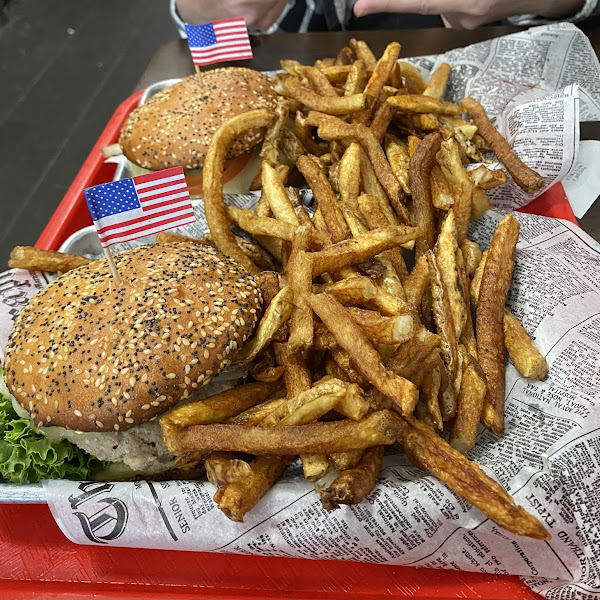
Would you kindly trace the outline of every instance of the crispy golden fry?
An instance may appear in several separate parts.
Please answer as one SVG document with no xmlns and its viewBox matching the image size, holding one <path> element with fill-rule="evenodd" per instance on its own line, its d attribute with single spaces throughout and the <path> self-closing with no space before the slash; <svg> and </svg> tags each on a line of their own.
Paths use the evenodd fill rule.
<svg viewBox="0 0 600 600">
<path fill-rule="evenodd" d="M 260 109 L 238 115 L 223 124 L 214 135 L 208 150 L 203 169 L 203 184 L 205 209 L 207 222 L 215 245 L 226 254 L 238 262 L 252 273 L 258 273 L 259 269 L 244 253 L 239 247 L 234 235 L 229 228 L 223 196 L 223 165 L 232 142 L 250 130 L 254 130 L 268 127 L 274 119 L 274 114 L 264 109 Z"/>
<path fill-rule="evenodd" d="M 301 456 L 304 478 L 310 482 L 314 482 L 325 476 L 331 468 L 331 467 L 326 454 L 304 454 Z"/>
<path fill-rule="evenodd" d="M 475 337 L 474 329 L 471 310 L 470 291 L 470 281 L 467 274 L 462 250 L 459 248 L 456 252 L 456 262 L 459 286 L 462 292 L 466 316 L 465 323 L 459 341 L 464 345 L 466 349 L 473 358 L 477 359 L 477 345 Z"/>
<path fill-rule="evenodd" d="M 439 431 L 427 405 L 421 396 L 415 408 L 414 414 L 415 418 L 437 434 L 439 434 Z M 439 403 L 438 406 L 439 409 Z"/>
<path fill-rule="evenodd" d="M 504 341 L 507 350 L 511 359 L 520 373 L 527 377 L 541 380 L 545 378 L 548 368 L 547 362 L 545 358 L 535 346 L 531 338 L 519 320 L 507 310 L 505 308 L 503 321 Z"/>
<path fill-rule="evenodd" d="M 429 264 L 434 316 L 438 331 L 440 335 L 442 356 L 447 367 L 452 381 L 454 381 L 457 375 L 458 365 L 458 348 L 457 339 L 448 292 L 436 257 L 434 253 L 430 251 L 427 256 Z"/>
<path fill-rule="evenodd" d="M 286 398 L 276 397 L 253 407 L 234 417 L 227 419 L 225 423 L 250 427 L 258 425 L 268 415 L 286 401 Z"/>
<path fill-rule="evenodd" d="M 461 106 L 464 111 L 468 112 L 478 129 L 479 133 L 491 147 L 499 160 L 507 169 L 517 184 L 527 193 L 533 194 L 544 186 L 544 180 L 538 173 L 531 169 L 520 160 L 513 151 L 504 137 L 494 128 L 481 104 L 472 98 L 466 98 L 461 101 Z"/>
<path fill-rule="evenodd" d="M 381 208 L 390 224 L 396 224 L 399 222 L 397 217 L 383 188 L 379 182 L 369 159 L 365 152 L 361 150 L 360 165 L 361 176 L 364 189 L 367 194 L 377 197 Z"/>
<path fill-rule="evenodd" d="M 407 342 L 401 344 L 392 357 L 386 361 L 386 367 L 402 377 L 408 378 L 417 370 L 421 368 L 422 363 L 426 360 L 429 355 L 439 349 L 441 341 L 440 336 L 429 331 L 423 327 L 418 330 L 413 338 Z"/>
<path fill-rule="evenodd" d="M 411 195 L 409 174 L 408 172 L 410 159 L 407 145 L 401 140 L 392 134 L 386 133 L 384 140 L 385 151 L 389 162 L 396 177 L 400 183 L 406 195 Z"/>
<path fill-rule="evenodd" d="M 303 356 L 300 352 L 291 352 L 287 344 L 274 343 L 274 349 L 277 360 L 285 369 L 284 376 L 284 380 L 288 395 L 294 397 L 307 390 L 311 387 L 312 377 Z"/>
<path fill-rule="evenodd" d="M 422 234 L 416 241 L 416 255 L 417 259 L 432 249 L 435 243 L 435 227 L 432 202 L 431 201 L 431 188 L 430 175 L 436 156 L 441 144 L 441 137 L 439 133 L 433 133 L 426 136 L 420 144 L 410 159 L 409 173 L 414 207 L 414 219 L 415 225 L 421 228 Z"/>
<path fill-rule="evenodd" d="M 445 63 L 441 63 L 431 76 L 426 87 L 423 91 L 423 95 L 439 99 L 443 96 L 447 81 L 451 71 L 451 66 Z"/>
<path fill-rule="evenodd" d="M 414 332 L 414 323 L 412 317 L 408 315 L 384 316 L 377 312 L 353 307 L 347 309 L 350 316 L 361 328 L 368 338 L 374 343 L 395 345 L 406 341 L 411 338 Z"/>
<path fill-rule="evenodd" d="M 314 330 L 313 349 L 319 351 L 328 350 L 337 347 L 337 343 L 333 335 L 322 322 L 318 322 L 314 324 Z"/>
<path fill-rule="evenodd" d="M 340 192 L 340 198 L 343 205 L 355 211 L 358 211 L 358 198 L 360 187 L 360 147 L 356 142 L 350 144 L 344 153 L 339 163 L 338 179 Z"/>
<path fill-rule="evenodd" d="M 476 316 L 477 346 L 479 361 L 487 379 L 487 389 L 482 418 L 483 424 L 495 434 L 502 435 L 504 419 L 505 373 L 503 317 L 506 299 L 512 277 L 516 254 L 516 246 L 519 234 L 519 225 L 514 215 L 508 214 L 500 223 L 494 234 L 487 257 L 480 287 Z"/>
<path fill-rule="evenodd" d="M 293 309 L 293 289 L 289 286 L 284 286 L 266 309 L 262 319 L 254 335 L 235 355 L 233 360 L 237 364 L 244 364 L 254 359 L 258 354 L 274 337 L 279 329 L 289 318 Z"/>
<path fill-rule="evenodd" d="M 278 177 L 274 168 L 266 162 L 262 167 L 262 184 L 263 194 L 266 194 L 272 211 L 276 218 L 296 226 L 298 226 L 299 222 L 298 218 L 286 192 L 285 188 Z"/>
<path fill-rule="evenodd" d="M 441 371 L 439 366 L 427 372 L 423 378 L 423 382 L 420 389 L 420 396 L 427 407 L 430 417 L 437 432 L 442 432 L 444 427 L 442 414 L 440 408 L 439 398 L 441 383 Z"/>
<path fill-rule="evenodd" d="M 446 289 L 454 326 L 456 338 L 460 338 L 466 322 L 468 308 L 464 301 L 464 294 L 459 282 L 456 260 L 456 252 L 458 248 L 457 241 L 457 236 L 453 210 L 450 210 L 447 214 L 440 231 L 434 251 L 438 267 Z"/>
<path fill-rule="evenodd" d="M 370 343 L 367 338 L 355 325 L 344 307 L 332 296 L 328 294 L 320 294 L 311 296 L 311 306 L 335 337 L 339 345 L 351 355 L 356 369 L 383 393 L 394 400 L 403 414 L 411 414 L 418 399 L 418 394 L 414 385 L 385 368 L 377 352 Z"/>
<path fill-rule="evenodd" d="M 241 458 L 235 453 L 230 453 L 216 452 L 210 454 L 205 463 L 207 479 L 215 486 L 220 487 L 225 485 L 230 482 L 238 481 L 253 474 L 250 464 Z"/>
<path fill-rule="evenodd" d="M 471 462 L 425 426 L 410 418 L 403 429 L 399 440 L 412 462 L 422 468 L 429 470 L 448 485 L 453 490 L 479 509 L 489 518 L 507 530 L 518 535 L 523 535 L 538 539 L 549 539 L 550 535 L 536 517 L 529 514 L 524 508 L 517 506 L 512 498 L 500 485 L 484 474 L 478 466 Z"/>
<path fill-rule="evenodd" d="M 483 165 L 481 165 L 475 169 L 469 171 L 469 175 L 474 185 L 483 190 L 489 190 L 499 186 L 507 182 L 507 174 L 501 169 L 491 169 Z"/>
<path fill-rule="evenodd" d="M 334 65 L 348 65 L 352 63 L 354 59 L 355 55 L 354 51 L 350 47 L 346 46 L 339 51 L 334 61 Z"/>
<path fill-rule="evenodd" d="M 466 350 L 462 352 L 462 378 L 458 401 L 456 416 L 451 424 L 449 442 L 452 447 L 463 454 L 468 454 L 475 444 L 478 425 L 481 417 L 486 390 L 486 383 L 485 376 L 479 364 Z"/>
<path fill-rule="evenodd" d="M 191 451 L 237 451 L 257 455 L 266 455 L 289 456 L 301 454 L 337 452 L 367 448 L 378 445 L 392 445 L 399 436 L 402 428 L 402 423 L 399 417 L 390 411 L 385 410 L 372 413 L 358 421 L 347 419 L 339 421 L 310 423 L 303 426 L 284 426 L 271 428 L 218 424 L 191 426 L 181 431 L 175 436 L 165 437 L 165 443 L 170 452 L 175 456 Z"/>
<path fill-rule="evenodd" d="M 327 67 L 322 67 L 321 69 L 330 82 L 334 84 L 341 85 L 346 81 L 352 68 L 357 61 L 356 61 L 350 65 L 335 65 Z"/>
<path fill-rule="evenodd" d="M 389 224 L 385 215 L 381 209 L 380 203 L 376 197 L 366 194 L 362 194 L 358 200 L 359 209 L 369 228 L 374 229 L 385 227 Z M 384 255 L 388 258 L 399 281 L 402 282 L 408 277 L 408 271 L 400 248 L 394 248 L 387 251 Z M 404 293 L 401 285 L 394 290 L 404 298 Z"/>
<path fill-rule="evenodd" d="M 340 504 L 352 505 L 360 503 L 372 490 L 376 483 L 382 465 L 384 450 L 383 446 L 376 446 L 366 450 L 357 465 L 352 468 L 342 472 L 327 489 L 318 489 L 324 509 L 331 510 L 338 508 Z"/>
<path fill-rule="evenodd" d="M 336 347 L 330 349 L 330 354 L 341 371 L 344 375 L 342 379 L 359 385 L 365 387 L 369 386 L 369 381 L 356 369 L 353 363 L 352 358 L 348 352 L 336 345 Z"/>
<path fill-rule="evenodd" d="M 298 162 L 297 166 L 311 188 L 315 196 L 319 209 L 334 242 L 340 242 L 346 238 L 349 232 L 338 204 L 337 199 L 325 175 L 319 166 L 309 156 L 301 156 Z"/>
<path fill-rule="evenodd" d="M 313 338 L 313 320 L 312 311 L 309 304 L 309 297 L 312 292 L 312 267 L 310 258 L 302 249 L 293 253 L 287 265 L 287 274 L 288 282 L 294 293 L 294 308 L 290 321 L 290 335 L 288 343 L 291 353 L 300 350 L 306 350 L 311 346 Z"/>
<path fill-rule="evenodd" d="M 363 306 L 375 297 L 377 290 L 371 279 L 367 277 L 360 276 L 347 279 L 343 279 L 334 283 L 313 286 L 313 293 L 327 293 L 335 297 L 337 301 L 344 305 L 350 306 L 355 305 Z"/>
<path fill-rule="evenodd" d="M 318 93 L 323 96 L 338 96 L 338 93 L 324 74 L 319 68 L 307 66 L 302 66 L 300 69 L 303 75 L 307 78 Z"/>
<path fill-rule="evenodd" d="M 373 117 L 370 127 L 377 141 L 381 144 L 389 126 L 394 116 L 395 112 L 394 108 L 386 102 L 384 100 L 378 107 Z M 403 89 L 397 93 L 405 93 L 407 92 Z"/>
<path fill-rule="evenodd" d="M 294 122 L 294 133 L 308 152 L 316 156 L 323 154 L 323 148 L 313 139 L 311 128 L 306 121 L 306 117 L 302 112 L 298 111 L 296 114 Z"/>
<path fill-rule="evenodd" d="M 281 379 L 283 376 L 285 370 L 283 366 L 268 365 L 264 365 L 259 367 L 255 366 L 251 369 L 251 376 L 258 381 L 263 382 L 273 382 Z"/>
<path fill-rule="evenodd" d="M 397 64 L 399 64 L 401 71 L 402 76 L 406 79 L 409 79 L 412 83 L 415 89 L 415 93 L 422 94 L 426 87 L 426 84 L 419 70 L 415 66 L 407 62 L 401 61 Z"/>
<path fill-rule="evenodd" d="M 431 191 L 432 203 L 435 208 L 447 211 L 454 205 L 454 199 L 450 185 L 443 172 L 438 164 L 434 164 L 431 173 Z"/>
<path fill-rule="evenodd" d="M 482 218 L 486 211 L 492 208 L 491 202 L 486 192 L 478 187 L 474 187 L 472 193 L 472 202 L 470 220 L 478 220 Z"/>
<path fill-rule="evenodd" d="M 478 305 L 481 283 L 488 254 L 487 250 L 483 252 L 483 253 L 480 261 L 475 270 L 471 283 L 470 291 L 471 295 L 471 302 L 475 309 Z"/>
<path fill-rule="evenodd" d="M 471 217 L 473 191 L 474 187 L 472 182 L 462 163 L 458 146 L 453 139 L 449 139 L 442 142 L 440 151 L 437 155 L 438 162 L 452 188 L 454 198 L 453 209 L 456 223 L 458 243 L 461 244 L 466 237 L 469 221 Z"/>
<path fill-rule="evenodd" d="M 333 453 L 328 457 L 336 470 L 343 471 L 352 468 L 358 464 L 364 453 L 362 450 L 355 450 L 351 451 Z"/>
<path fill-rule="evenodd" d="M 92 260 L 82 256 L 40 249 L 28 246 L 16 246 L 11 252 L 8 264 L 9 268 L 15 268 L 33 271 L 43 271 L 51 273 L 61 272 L 63 273 L 92 262 Z"/>
<path fill-rule="evenodd" d="M 275 87 L 279 93 L 299 101 L 305 106 L 313 110 L 332 115 L 343 115 L 356 112 L 364 108 L 367 102 L 367 97 L 364 93 L 356 94 L 352 96 L 332 97 L 319 95 L 309 88 L 305 86 L 296 78 L 288 78 L 280 85 L 279 81 Z"/>
<path fill-rule="evenodd" d="M 255 506 L 280 477 L 293 459 L 286 456 L 259 456 L 252 461 L 250 465 L 252 472 L 250 476 L 229 483 L 216 492 L 214 499 L 221 511 L 231 520 L 237 522 L 243 522 L 244 515 Z"/>
<path fill-rule="evenodd" d="M 258 404 L 263 402 L 277 391 L 283 387 L 282 382 L 276 381 L 271 383 L 259 382 L 236 387 L 195 402 L 190 402 L 171 411 L 161 418 L 161 424 L 167 424 L 180 427 L 220 422 L 230 417 L 235 416 Z"/>
<path fill-rule="evenodd" d="M 371 71 L 375 69 L 377 61 L 373 53 L 369 47 L 366 42 L 352 38 L 349 42 L 349 46 L 354 52 L 358 59 L 363 61 L 367 69 Z"/>
<path fill-rule="evenodd" d="M 313 277 L 329 272 L 339 271 L 342 267 L 359 264 L 389 249 L 418 238 L 421 229 L 404 226 L 396 226 L 370 231 L 356 237 L 348 239 L 311 254 L 313 269 Z"/>
<path fill-rule="evenodd" d="M 461 243 L 461 248 L 467 273 L 469 277 L 473 277 L 478 266 L 482 259 L 482 252 L 478 244 L 471 240 L 466 239 Z"/>
<path fill-rule="evenodd" d="M 281 266 L 277 262 L 272 255 L 260 246 L 241 236 L 236 236 L 237 242 L 239 246 L 242 250 L 260 269 L 270 271 L 277 271 L 281 270 Z"/>
<path fill-rule="evenodd" d="M 339 399 L 335 407 L 337 412 L 353 420 L 358 420 L 364 417 L 371 408 L 370 404 L 365 400 L 363 391 L 361 387 L 354 383 L 347 386 L 345 394 Z"/>
<path fill-rule="evenodd" d="M 375 104 L 374 100 L 378 99 L 385 85 L 398 58 L 400 51 L 400 44 L 396 42 L 388 44 L 381 57 L 375 66 L 372 74 L 365 88 L 365 93 L 368 98 L 372 99 L 369 106 L 353 115 L 352 123 L 361 123 L 365 125 L 369 124 L 372 116 Z"/>
<path fill-rule="evenodd" d="M 418 308 L 421 304 L 422 299 L 425 291 L 430 282 L 429 267 L 427 260 L 427 256 L 423 255 L 417 261 L 413 269 L 403 284 L 407 300 L 414 308 Z"/>
<path fill-rule="evenodd" d="M 344 139 L 348 140 L 357 139 L 365 151 L 372 165 L 378 180 L 395 208 L 398 212 L 397 206 L 401 206 L 399 216 L 405 224 L 409 222 L 407 210 L 403 204 L 404 198 L 404 193 L 389 164 L 380 144 L 370 129 L 361 123 L 355 124 L 349 124 L 332 116 L 321 115 L 318 121 L 318 135 L 323 139 Z M 311 123 L 311 114 L 307 120 Z"/>
<path fill-rule="evenodd" d="M 344 86 L 344 96 L 351 96 L 363 92 L 367 81 L 367 72 L 365 64 L 362 60 L 358 59 L 350 66 Z"/>
<path fill-rule="evenodd" d="M 303 73 L 302 70 L 303 65 L 298 61 L 289 59 L 281 59 L 280 64 L 281 68 L 291 75 L 300 79 L 306 82 L 306 78 Z"/>
<path fill-rule="evenodd" d="M 296 226 L 295 226 L 281 219 L 262 217 L 257 216 L 255 212 L 249 209 L 243 209 L 233 206 L 226 207 L 226 214 L 231 221 L 252 235 L 278 237 L 276 238 L 292 241 L 296 231 Z"/>
<path fill-rule="evenodd" d="M 438 99 L 416 94 L 406 94 L 391 97 L 387 99 L 387 103 L 391 104 L 396 110 L 405 113 L 430 113 L 450 115 L 457 115 L 462 112 L 460 107 L 450 102 L 446 102 Z"/>
<path fill-rule="evenodd" d="M 295 426 L 304 425 L 316 421 L 334 409 L 339 399 L 339 395 L 334 394 L 320 396 L 298 407 L 289 415 L 285 417 L 274 426 Z M 261 422 L 260 427 L 264 426 Z"/>
<path fill-rule="evenodd" d="M 260 155 L 264 157 L 265 161 L 272 166 L 276 166 L 278 162 L 279 152 L 279 142 L 282 136 L 283 130 L 286 126 L 290 108 L 290 101 L 280 97 L 277 101 L 275 112 L 276 118 L 268 128 L 261 148 Z"/>
<path fill-rule="evenodd" d="M 162 231 L 157 234 L 156 239 L 156 243 L 182 243 L 186 242 L 193 243 L 199 245 L 208 245 L 212 246 L 213 244 L 209 241 L 205 239 L 201 239 L 193 238 L 173 232 L 169 231 Z"/>
</svg>

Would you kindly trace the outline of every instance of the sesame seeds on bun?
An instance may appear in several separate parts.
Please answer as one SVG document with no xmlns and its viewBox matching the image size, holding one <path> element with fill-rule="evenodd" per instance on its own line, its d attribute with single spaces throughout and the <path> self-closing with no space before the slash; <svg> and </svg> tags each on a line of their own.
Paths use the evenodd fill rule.
<svg viewBox="0 0 600 600">
<path fill-rule="evenodd" d="M 33 297 L 17 318 L 6 346 L 5 379 L 11 393 L 31 413 L 36 425 L 58 425 L 81 431 L 123 431 L 160 415 L 209 381 L 229 364 L 232 353 L 251 335 L 260 316 L 262 300 L 260 290 L 253 276 L 241 266 L 212 247 L 182 243 L 166 245 L 141 246 L 113 256 L 123 284 L 115 285 L 107 261 L 102 259 L 68 272 L 49 284 Z"/>
<path fill-rule="evenodd" d="M 178 166 L 189 169 L 202 167 L 212 136 L 222 123 L 237 115 L 254 109 L 275 107 L 277 97 L 269 77 L 257 71 L 238 67 L 228 67 L 208 71 L 190 76 L 152 96 L 149 101 L 132 112 L 123 126 L 119 142 L 126 157 L 142 168 L 157 170 Z M 263 139 L 264 130 L 251 130 L 233 142 L 227 158 L 233 158 L 252 149 Z"/>
</svg>

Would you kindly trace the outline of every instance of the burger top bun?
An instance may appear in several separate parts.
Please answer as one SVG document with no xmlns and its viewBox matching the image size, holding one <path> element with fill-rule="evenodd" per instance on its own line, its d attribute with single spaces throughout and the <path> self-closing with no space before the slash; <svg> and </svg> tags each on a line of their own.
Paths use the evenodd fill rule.
<svg viewBox="0 0 600 600">
<path fill-rule="evenodd" d="M 178 166 L 190 169 L 202 167 L 212 136 L 222 123 L 237 115 L 254 109 L 275 107 L 277 97 L 269 77 L 251 69 L 236 67 L 227 67 L 208 71 L 190 76 L 152 96 L 149 101 L 132 112 L 123 126 L 119 142 L 125 155 L 129 160 L 143 168 L 157 170 Z M 264 132 L 254 128 L 233 142 L 227 158 L 232 158 L 250 150 L 262 140 Z"/>
<path fill-rule="evenodd" d="M 163 413 L 206 383 L 229 364 L 231 355 L 251 334 L 260 315 L 262 298 L 254 276 L 213 247 L 181 243 L 139 247 L 113 256 L 123 283 L 116 285 L 106 260 L 99 260 L 63 274 L 34 296 L 16 319 L 5 350 L 5 380 L 12 394 L 31 413 L 36 425 L 57 425 L 81 431 L 123 431 Z"/>
</svg>

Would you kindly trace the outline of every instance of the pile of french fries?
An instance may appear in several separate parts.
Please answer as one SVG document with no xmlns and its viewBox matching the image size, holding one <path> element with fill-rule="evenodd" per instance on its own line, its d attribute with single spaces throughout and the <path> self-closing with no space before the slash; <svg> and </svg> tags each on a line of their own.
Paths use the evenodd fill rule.
<svg viewBox="0 0 600 600">
<path fill-rule="evenodd" d="M 466 98 L 459 106 L 441 99 L 451 68 L 443 63 L 426 83 L 413 65 L 399 61 L 400 44 L 390 43 L 378 61 L 364 42 L 354 40 L 335 57 L 308 66 L 285 59 L 275 85 L 281 96 L 275 111 L 257 110 L 234 117 L 215 133 L 204 166 L 205 208 L 211 239 L 190 241 L 213 244 L 260 278 L 266 310 L 253 337 L 234 355 L 234 366 L 247 367 L 254 381 L 168 412 L 161 420 L 165 442 L 180 466 L 204 460 L 208 479 L 219 488 L 214 499 L 227 517 L 240 522 L 299 456 L 306 480 L 313 482 L 326 510 L 360 502 L 374 487 L 382 465 L 384 446 L 399 443 L 413 464 L 431 472 L 497 524 L 514 533 L 541 539 L 550 537 L 544 526 L 466 456 L 476 443 L 478 423 L 502 436 L 506 349 L 518 370 L 526 377 L 543 378 L 548 367 L 520 322 L 504 307 L 515 262 L 519 225 L 510 213 L 501 221 L 486 252 L 466 237 L 470 219 L 479 219 L 490 206 L 486 191 L 507 182 L 507 173 L 482 165 L 467 171 L 469 162 L 485 163 L 493 151 L 516 182 L 530 194 L 542 188 L 543 179 L 519 160 L 474 99 Z M 263 189 L 255 211 L 225 205 L 223 198 L 223 164 L 232 141 L 248 129 L 267 129 L 261 151 L 264 161 L 254 186 Z M 285 184 L 302 176 L 314 194 L 316 207 L 312 215 L 303 205 L 297 188 Z M 186 242 L 185 237 L 163 232 L 158 243 Z"/>
</svg>

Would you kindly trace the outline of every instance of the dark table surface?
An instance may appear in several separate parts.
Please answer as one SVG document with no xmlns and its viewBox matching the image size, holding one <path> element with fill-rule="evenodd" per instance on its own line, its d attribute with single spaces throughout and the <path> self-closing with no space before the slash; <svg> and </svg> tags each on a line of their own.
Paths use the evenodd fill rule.
<svg viewBox="0 0 600 600">
<path fill-rule="evenodd" d="M 516 28 L 505 26 L 491 26 L 472 31 L 458 31 L 441 28 L 412 30 L 383 30 L 309 33 L 305 34 L 280 34 L 251 36 L 254 55 L 252 60 L 235 62 L 235 64 L 261 70 L 277 69 L 281 58 L 295 59 L 305 64 L 312 64 L 316 59 L 336 55 L 338 50 L 345 45 L 351 37 L 365 40 L 376 54 L 380 54 L 390 41 L 397 40 L 402 44 L 401 56 L 415 56 L 427 54 L 436 54 L 481 41 L 515 32 Z M 186 76 L 193 73 L 194 69 L 185 40 L 176 40 L 163 45 L 154 55 L 138 82 L 136 89 L 143 88 L 159 80 Z M 580 226 L 597 240 L 600 240 L 600 202 L 596 202 L 580 222 Z M 600 122 L 581 124 L 581 139 L 600 139 Z M 589 37 L 596 53 L 600 53 L 600 26 L 588 27 L 582 26 L 583 30 Z"/>
</svg>

